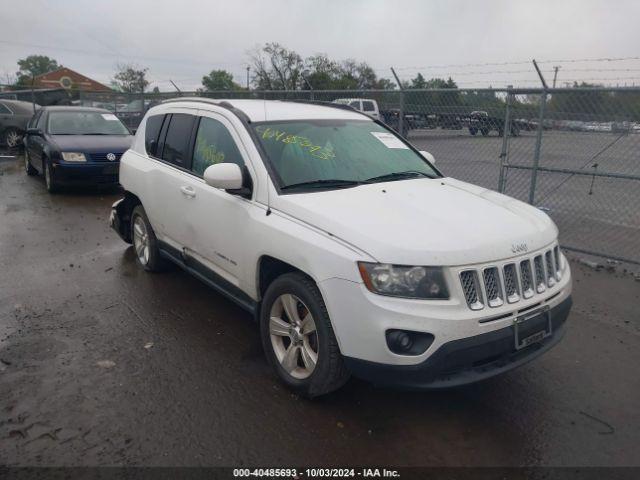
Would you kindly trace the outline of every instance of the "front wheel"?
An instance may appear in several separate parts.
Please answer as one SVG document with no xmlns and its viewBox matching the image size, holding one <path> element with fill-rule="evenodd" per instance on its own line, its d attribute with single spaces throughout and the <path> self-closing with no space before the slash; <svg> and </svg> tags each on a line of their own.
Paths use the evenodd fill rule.
<svg viewBox="0 0 640 480">
<path fill-rule="evenodd" d="M 36 169 L 31 165 L 28 151 L 25 150 L 24 154 L 25 170 L 27 175 L 30 176 L 34 176 L 38 173 Z"/>
<path fill-rule="evenodd" d="M 340 388 L 349 378 L 349 374 L 345 367 L 323 299 L 315 283 L 307 276 L 301 273 L 288 273 L 276 279 L 268 288 L 263 299 L 260 315 L 261 337 L 266 356 L 281 381 L 290 388 L 307 397 L 313 397 L 325 394 Z"/>
<path fill-rule="evenodd" d="M 475 136 L 477 134 L 478 130 L 475 128 L 469 128 L 469 133 L 473 136 Z"/>
<path fill-rule="evenodd" d="M 46 188 L 49 193 L 54 193 L 58 192 L 59 188 L 55 180 L 54 175 L 48 162 L 45 159 L 44 164 L 44 172 L 45 184 Z"/>
</svg>

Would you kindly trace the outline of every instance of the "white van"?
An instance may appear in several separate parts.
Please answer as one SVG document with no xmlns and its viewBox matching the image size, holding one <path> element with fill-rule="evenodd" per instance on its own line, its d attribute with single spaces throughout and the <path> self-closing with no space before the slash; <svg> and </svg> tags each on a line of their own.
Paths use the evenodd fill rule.
<svg viewBox="0 0 640 480">
<path fill-rule="evenodd" d="M 333 103 L 347 105 L 377 120 L 381 120 L 381 118 L 378 105 L 376 101 L 372 99 L 358 98 L 343 98 L 334 100 Z"/>
</svg>

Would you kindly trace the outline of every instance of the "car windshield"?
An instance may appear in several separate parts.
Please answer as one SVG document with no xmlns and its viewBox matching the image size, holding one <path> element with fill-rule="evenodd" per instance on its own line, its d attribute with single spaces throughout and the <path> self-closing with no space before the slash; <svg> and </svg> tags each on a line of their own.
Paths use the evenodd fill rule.
<svg viewBox="0 0 640 480">
<path fill-rule="evenodd" d="M 61 111 L 59 112 L 50 112 L 48 122 L 48 133 L 55 135 L 130 135 L 127 129 L 114 114 L 110 113 L 79 111 Z"/>
<path fill-rule="evenodd" d="M 282 188 L 340 188 L 366 183 L 422 177 L 438 177 L 439 175 L 422 156 L 418 154 L 393 133 L 376 123 L 365 120 L 303 120 L 299 121 L 265 122 L 257 123 L 253 126 L 271 164 L 278 175 Z"/>
</svg>

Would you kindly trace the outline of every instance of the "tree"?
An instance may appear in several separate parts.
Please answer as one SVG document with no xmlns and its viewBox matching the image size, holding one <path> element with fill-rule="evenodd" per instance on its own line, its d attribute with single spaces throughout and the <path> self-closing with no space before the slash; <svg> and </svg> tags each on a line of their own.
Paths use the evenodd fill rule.
<svg viewBox="0 0 640 480">
<path fill-rule="evenodd" d="M 210 73 L 202 78 L 202 84 L 205 91 L 228 90 L 239 90 L 241 87 L 234 82 L 232 74 L 224 70 L 212 70 Z"/>
<path fill-rule="evenodd" d="M 418 73 L 415 78 L 412 79 L 410 85 L 409 83 L 408 88 L 415 89 L 423 89 L 427 88 L 427 83 L 425 79 L 421 73 Z"/>
<path fill-rule="evenodd" d="M 18 60 L 17 65 L 18 63 L 19 70 L 16 74 L 18 78 L 18 84 L 25 85 L 31 83 L 32 78 L 58 69 L 61 67 L 56 60 L 44 55 L 30 55 L 25 58 Z"/>
<path fill-rule="evenodd" d="M 117 71 L 111 83 L 111 84 L 114 89 L 124 93 L 142 93 L 149 86 L 149 81 L 145 78 L 148 71 L 148 68 L 140 68 L 139 66 L 132 64 L 120 64 L 116 66 Z"/>
<path fill-rule="evenodd" d="M 278 43 L 267 43 L 264 47 L 256 49 L 250 54 L 254 73 L 253 82 L 257 89 L 274 90 L 293 90 L 297 89 L 302 79 L 301 74 L 304 68 L 303 60 L 295 51 L 289 50 Z"/>
</svg>

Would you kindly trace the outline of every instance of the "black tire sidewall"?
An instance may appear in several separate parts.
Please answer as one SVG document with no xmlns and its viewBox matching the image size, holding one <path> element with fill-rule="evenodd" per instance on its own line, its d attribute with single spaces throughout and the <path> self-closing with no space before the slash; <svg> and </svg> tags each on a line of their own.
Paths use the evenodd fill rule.
<svg viewBox="0 0 640 480">
<path fill-rule="evenodd" d="M 275 280 L 268 288 L 261 303 L 260 322 L 261 339 L 265 353 L 269 362 L 277 372 L 279 378 L 289 387 L 308 396 L 312 396 L 317 387 L 325 382 L 325 377 L 330 374 L 329 355 L 329 347 L 333 333 L 330 328 L 330 320 L 319 291 L 313 292 L 300 281 L 303 275 L 294 273 L 284 275 Z M 313 316 L 318 337 L 318 361 L 312 374 L 304 379 L 297 379 L 290 376 L 281 365 L 276 356 L 271 343 L 269 328 L 270 313 L 272 305 L 279 296 L 288 293 L 293 294 L 305 303 Z"/>
<path fill-rule="evenodd" d="M 56 193 L 58 189 L 57 185 L 55 181 L 54 175 L 52 170 L 47 159 L 44 159 L 43 164 L 44 165 L 43 170 L 43 175 L 45 183 L 46 190 L 50 193 Z M 50 180 L 49 184 L 47 184 L 47 171 L 49 172 L 49 176 Z"/>
</svg>

